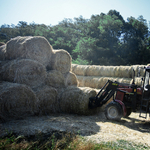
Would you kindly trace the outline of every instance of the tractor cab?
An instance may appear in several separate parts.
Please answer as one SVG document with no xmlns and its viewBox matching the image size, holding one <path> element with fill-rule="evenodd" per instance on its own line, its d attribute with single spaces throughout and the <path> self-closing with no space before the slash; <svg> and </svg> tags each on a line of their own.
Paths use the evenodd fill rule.
<svg viewBox="0 0 150 150">
<path fill-rule="evenodd" d="M 145 71 L 144 78 L 142 78 L 143 82 L 143 85 L 144 91 L 143 91 L 145 94 L 150 96 L 149 93 L 150 95 L 150 86 L 149 82 L 150 78 L 150 66 L 146 66 L 148 67 L 145 67 Z"/>
<path fill-rule="evenodd" d="M 141 105 L 140 110 L 140 115 L 138 116 L 145 118 L 147 117 L 147 113 L 150 113 L 150 83 L 149 85 L 150 81 L 149 83 L 150 77 L 150 66 L 146 66 L 145 68 L 144 66 L 145 71 L 144 76 L 144 78 L 142 78 L 143 84 L 143 91 L 141 103 L 140 107 Z M 146 114 L 143 116 L 142 113 Z"/>
</svg>

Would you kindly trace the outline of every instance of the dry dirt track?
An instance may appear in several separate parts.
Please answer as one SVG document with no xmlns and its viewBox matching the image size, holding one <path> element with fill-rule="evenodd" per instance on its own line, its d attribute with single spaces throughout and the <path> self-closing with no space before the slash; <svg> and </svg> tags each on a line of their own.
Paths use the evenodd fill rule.
<svg viewBox="0 0 150 150">
<path fill-rule="evenodd" d="M 56 114 L 48 116 L 38 117 L 32 117 L 28 118 L 25 120 L 18 120 L 0 124 L 0 136 L 2 136 L 6 134 L 11 131 L 17 133 L 25 135 L 32 135 L 38 132 L 48 133 L 48 132 L 53 130 L 58 131 L 71 131 L 79 134 L 89 139 L 93 140 L 97 142 L 102 141 L 116 141 L 117 139 L 121 139 L 129 141 L 132 141 L 136 143 L 140 143 L 145 144 L 150 146 L 150 118 L 149 120 L 145 120 L 141 118 L 138 117 L 139 113 L 132 113 L 128 119 L 124 119 L 124 118 L 119 122 L 106 120 L 106 119 L 103 112 L 99 112 L 101 113 L 91 116 L 83 116 L 64 114 Z"/>
</svg>

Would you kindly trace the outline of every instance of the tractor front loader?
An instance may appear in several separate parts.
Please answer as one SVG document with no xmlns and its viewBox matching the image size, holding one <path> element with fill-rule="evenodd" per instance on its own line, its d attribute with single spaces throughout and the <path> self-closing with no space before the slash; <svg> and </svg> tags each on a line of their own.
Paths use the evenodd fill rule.
<svg viewBox="0 0 150 150">
<path fill-rule="evenodd" d="M 107 82 L 102 88 L 96 96 L 97 97 L 90 97 L 89 100 L 89 107 L 90 109 L 103 106 L 105 104 L 109 101 L 111 97 L 113 97 L 113 101 L 107 104 L 105 108 L 105 115 L 107 119 L 114 120 L 119 120 L 123 117 L 127 117 L 133 112 L 139 111 L 139 116 L 145 118 L 147 118 L 147 113 L 150 113 L 150 87 L 149 83 L 150 71 L 150 66 L 146 66 L 148 67 L 144 67 L 145 71 L 144 76 L 141 80 L 142 85 L 141 86 L 137 86 L 134 82 L 134 78 L 132 84 L 120 83 L 115 81 L 115 82 L 108 80 Z"/>
</svg>

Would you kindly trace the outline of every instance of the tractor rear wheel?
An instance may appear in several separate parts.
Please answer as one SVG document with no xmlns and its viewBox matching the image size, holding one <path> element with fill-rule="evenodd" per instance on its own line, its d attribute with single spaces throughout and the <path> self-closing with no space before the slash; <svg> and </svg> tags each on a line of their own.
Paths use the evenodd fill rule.
<svg viewBox="0 0 150 150">
<path fill-rule="evenodd" d="M 120 120 L 121 118 L 122 116 L 123 118 L 123 110 L 121 105 L 117 102 L 113 102 L 115 101 L 111 102 L 105 107 L 105 115 L 107 119 L 112 120 Z"/>
</svg>

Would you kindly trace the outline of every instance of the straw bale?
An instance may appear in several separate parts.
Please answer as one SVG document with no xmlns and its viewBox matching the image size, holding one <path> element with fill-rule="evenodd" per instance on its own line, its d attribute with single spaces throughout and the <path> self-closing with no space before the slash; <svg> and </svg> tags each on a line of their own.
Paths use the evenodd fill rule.
<svg viewBox="0 0 150 150">
<path fill-rule="evenodd" d="M 67 51 L 61 49 L 59 50 L 53 50 L 52 58 L 51 63 L 52 70 L 57 70 L 63 73 L 67 73 L 67 72 L 71 71 L 71 63 L 72 59 L 70 55 Z"/>
<path fill-rule="evenodd" d="M 13 82 L 18 83 L 25 84 L 33 88 L 40 86 L 43 84 L 44 84 L 46 76 L 46 68 L 40 63 L 36 61 L 28 59 L 22 59 L 20 60 L 14 60 L 10 61 L 4 65 L 2 67 L 2 79 L 5 81 Z"/>
<path fill-rule="evenodd" d="M 139 86 L 141 86 L 141 81 L 142 81 L 140 77 L 135 77 L 135 84 Z M 131 85 L 133 81 L 133 78 L 130 82 Z M 143 82 L 142 83 L 143 85 Z"/>
<path fill-rule="evenodd" d="M 134 65 L 132 66 L 132 71 L 134 69 L 135 70 L 135 76 L 137 77 L 139 72 L 140 73 L 140 76 L 144 76 L 144 73 L 145 73 L 144 65 Z M 141 68 L 141 69 L 140 68 Z M 139 70 L 140 69 L 140 70 Z"/>
<path fill-rule="evenodd" d="M 106 81 L 102 79 L 105 77 L 90 76 L 77 76 L 78 82 L 79 80 L 79 85 L 77 86 L 82 87 L 86 87 L 95 88 L 99 89 L 103 87 L 103 85 L 108 81 L 104 82 Z"/>
<path fill-rule="evenodd" d="M 63 111 L 61 112 L 69 113 L 73 113 L 83 115 L 88 115 L 96 113 L 99 110 L 97 109 L 89 109 L 89 97 L 95 97 L 96 95 L 96 91 L 94 89 L 88 88 L 81 88 L 73 86 L 70 86 L 68 87 L 61 93 L 59 98 L 60 98 L 59 102 L 61 110 Z"/>
<path fill-rule="evenodd" d="M 78 81 L 78 86 L 80 87 L 84 87 L 84 76 L 77 76 L 79 75 L 76 76 Z"/>
<path fill-rule="evenodd" d="M 100 75 L 98 76 L 105 76 L 105 70 L 106 66 L 99 66 L 100 68 Z"/>
<path fill-rule="evenodd" d="M 100 81 L 99 79 L 100 83 L 99 87 L 101 87 L 102 88 L 108 80 L 112 80 L 112 78 L 108 77 L 102 77 Z"/>
<path fill-rule="evenodd" d="M 87 68 L 90 66 L 88 65 L 76 65 L 71 67 L 74 69 L 72 69 L 73 73 L 75 73 L 77 75 L 82 76 L 86 76 L 87 74 Z"/>
<path fill-rule="evenodd" d="M 71 64 L 71 71 L 74 72 L 74 68 L 78 65 L 76 64 Z"/>
<path fill-rule="evenodd" d="M 54 70 L 49 71 L 47 73 L 47 77 L 45 81 L 45 84 L 49 86 L 55 87 L 56 88 L 60 88 L 65 87 L 65 79 L 63 75 L 60 71 Z"/>
<path fill-rule="evenodd" d="M 6 50 L 7 48 L 6 55 L 6 59 L 10 60 L 20 58 L 26 58 L 34 60 L 36 60 L 46 66 L 49 64 L 50 66 L 50 61 L 52 52 L 52 48 L 48 41 L 43 37 L 37 36 L 33 37 L 31 36 L 27 36 L 23 37 L 17 36 L 19 37 L 14 38 L 7 42 Z M 49 65 L 48 67 L 50 67 Z"/>
<path fill-rule="evenodd" d="M 97 88 L 98 86 L 98 78 L 97 78 L 93 76 L 88 76 L 83 78 L 87 78 L 84 80 L 84 86 L 86 87 Z"/>
<path fill-rule="evenodd" d="M 139 76 L 143 77 L 145 72 L 144 65 L 139 66 L 141 67 L 140 71 L 138 72 L 140 72 Z M 137 76 L 138 76 L 138 75 L 137 74 Z"/>
<path fill-rule="evenodd" d="M 131 78 L 124 78 L 108 77 L 104 77 L 98 76 L 100 77 L 96 76 L 77 76 L 77 78 L 79 82 L 79 86 L 82 87 L 88 87 L 95 88 L 99 89 L 103 87 L 108 80 L 115 81 L 117 81 L 121 83 L 126 83 L 130 84 L 131 80 Z"/>
<path fill-rule="evenodd" d="M 117 66 L 116 68 L 115 77 L 128 78 L 132 78 L 132 76 L 133 70 L 131 66 Z"/>
<path fill-rule="evenodd" d="M 57 112 L 58 107 L 56 106 L 58 106 L 57 97 L 58 93 L 56 89 L 52 87 L 48 86 L 45 86 L 40 88 L 36 91 L 36 95 L 39 100 L 38 103 L 40 109 L 40 113 L 43 114 L 47 114 Z"/>
<path fill-rule="evenodd" d="M 4 69 L 2 69 L 5 64 L 9 62 L 10 61 L 0 61 L 0 81 L 3 81 L 3 77 Z"/>
<path fill-rule="evenodd" d="M 132 76 L 133 74 L 133 68 L 135 72 L 135 76 L 139 75 L 138 74 L 138 72 L 140 65 L 133 65 L 132 68 Z"/>
<path fill-rule="evenodd" d="M 77 86 L 78 86 L 78 81 L 76 75 L 72 72 L 70 70 L 70 72 L 64 75 L 65 79 L 65 86 L 74 86 L 72 85 Z"/>
<path fill-rule="evenodd" d="M 100 76 L 101 72 L 101 66 L 92 65 L 88 67 L 87 66 L 86 75 L 89 76 Z"/>
<path fill-rule="evenodd" d="M 1 47 L 0 45 L 0 61 L 1 61 L 5 60 L 6 54 L 6 45 L 2 45 Z"/>
<path fill-rule="evenodd" d="M 112 66 L 103 66 L 103 70 L 101 74 L 101 76 L 110 77 L 114 77 L 115 71 L 116 71 L 116 67 Z"/>
<path fill-rule="evenodd" d="M 76 74 L 76 75 L 83 76 L 96 76 L 113 77 L 128 78 L 132 78 L 133 72 L 133 68 L 135 71 L 135 75 L 137 76 L 139 66 L 140 67 L 144 68 L 144 65 L 140 65 L 126 66 L 107 66 L 91 65 L 77 65 L 73 64 L 72 67 L 72 72 Z M 140 71 L 140 75 L 142 76 L 144 75 L 144 71 L 142 68 Z"/>
<path fill-rule="evenodd" d="M 16 118 L 14 119 L 24 118 L 24 117 L 33 115 L 39 111 L 38 108 L 37 103 L 37 99 L 35 94 L 32 90 L 32 89 L 25 85 L 19 84 L 17 83 L 3 82 L 1 83 L 0 84 L 0 113 L 5 119 L 9 118 L 11 119 Z"/>
<path fill-rule="evenodd" d="M 85 74 L 81 73 L 83 74 L 80 73 L 81 71 L 80 70 L 78 71 L 80 74 L 76 73 L 78 74 L 76 75 L 82 75 L 86 76 L 84 75 L 89 76 L 101 76 L 114 77 L 115 68 L 117 67 L 113 66 L 100 66 L 93 65 L 86 67 L 86 71 L 83 73 Z M 82 70 L 82 65 L 79 65 L 76 67 L 80 69 L 80 66 Z"/>
</svg>

